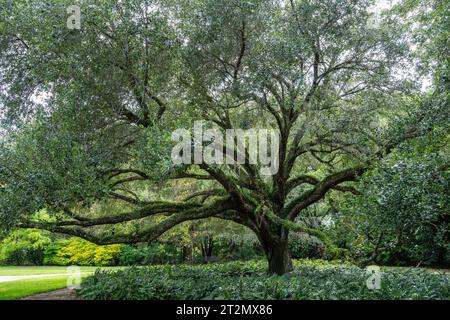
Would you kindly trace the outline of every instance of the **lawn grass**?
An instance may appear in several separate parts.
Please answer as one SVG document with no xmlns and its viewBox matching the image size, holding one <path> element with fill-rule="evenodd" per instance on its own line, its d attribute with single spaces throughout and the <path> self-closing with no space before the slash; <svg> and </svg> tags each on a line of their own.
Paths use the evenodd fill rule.
<svg viewBox="0 0 450 320">
<path fill-rule="evenodd" d="M 14 276 L 29 275 L 52 274 L 65 274 L 68 267 L 64 266 L 0 266 L 0 276 Z M 80 267 L 80 273 L 91 272 L 95 272 L 95 270 L 99 268 L 105 269 L 121 268 L 119 267 Z"/>
<path fill-rule="evenodd" d="M 65 288 L 67 284 L 67 276 L 56 276 L 52 277 L 16 280 L 15 281 L 0 283 L 0 300 L 8 300 L 22 298 L 33 294 L 42 293 L 59 289 Z M 67 274 L 67 267 L 63 266 L 0 266 L 0 276 L 15 276 L 34 275 L 57 274 Z M 96 269 L 122 269 L 125 267 L 80 267 L 80 273 L 94 273 Z M 81 274 L 82 278 L 89 276 L 91 274 Z"/>
<path fill-rule="evenodd" d="M 19 280 L 0 284 L 0 300 L 12 300 L 22 298 L 31 295 L 61 289 L 67 287 L 67 276 L 63 276 L 59 277 L 51 277 L 31 279 Z M 80 276 L 83 278 L 89 276 L 88 274 Z"/>
</svg>

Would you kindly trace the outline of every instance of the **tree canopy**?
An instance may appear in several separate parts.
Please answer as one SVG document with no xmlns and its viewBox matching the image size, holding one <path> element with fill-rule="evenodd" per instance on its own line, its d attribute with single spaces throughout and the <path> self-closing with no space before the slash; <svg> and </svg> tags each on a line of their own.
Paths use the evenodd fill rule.
<svg viewBox="0 0 450 320">
<path fill-rule="evenodd" d="M 0 5 L 0 101 L 4 134 L 0 142 L 0 219 L 3 226 L 35 227 L 78 236 L 100 244 L 150 242 L 184 221 L 215 217 L 240 223 L 255 232 L 268 258 L 270 273 L 284 274 L 292 269 L 287 241 L 290 230 L 306 232 L 330 243 L 325 234 L 295 221 L 307 208 L 321 201 L 330 191 L 360 193 L 353 184 L 371 165 L 387 157 L 403 142 L 425 134 L 445 124 L 448 115 L 446 90 L 436 85 L 448 81 L 447 69 L 436 66 L 435 91 L 421 92 L 423 74 L 416 70 L 432 60 L 440 61 L 448 38 L 436 34 L 433 57 L 421 55 L 414 48 L 425 35 L 402 22 L 402 17 L 431 8 L 407 0 L 392 11 L 373 12 L 373 0 L 230 1 L 226 0 L 171 1 L 157 0 L 105 1 L 76 1 L 81 10 L 81 30 L 66 28 L 67 10 L 73 1 L 42 2 L 1 0 Z M 260 163 L 175 165 L 171 160 L 171 133 L 178 128 L 191 128 L 194 120 L 203 120 L 206 126 L 224 132 L 228 129 L 268 128 L 276 130 L 279 136 L 279 170 L 271 177 L 259 173 Z M 445 23 L 445 18 L 436 18 L 435 24 Z M 436 16 L 447 12 L 438 6 Z M 47 214 L 35 214 L 45 208 Z"/>
</svg>

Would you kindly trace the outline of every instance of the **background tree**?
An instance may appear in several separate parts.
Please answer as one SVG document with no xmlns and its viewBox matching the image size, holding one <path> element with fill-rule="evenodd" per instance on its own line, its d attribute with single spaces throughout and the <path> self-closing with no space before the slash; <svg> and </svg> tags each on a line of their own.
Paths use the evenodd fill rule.
<svg viewBox="0 0 450 320">
<path fill-rule="evenodd" d="M 422 264 L 447 266 L 450 262 L 449 206 L 448 187 L 449 178 L 448 109 L 449 64 L 448 47 L 448 10 L 442 1 L 422 1 L 406 0 L 399 3 L 394 11 L 399 20 L 411 30 L 412 39 L 418 49 L 414 53 L 418 71 L 429 79 L 427 93 L 415 95 L 415 120 L 422 129 L 427 128 L 427 134 L 402 144 L 387 158 L 377 163 L 365 174 L 358 189 L 363 193 L 362 197 L 352 199 L 338 210 L 335 218 L 336 224 L 331 230 L 334 239 L 342 241 L 341 245 L 347 247 L 364 263 L 373 263 L 418 265 Z M 397 128 L 405 127 L 404 118 L 399 118 Z"/>
<path fill-rule="evenodd" d="M 271 273 L 282 274 L 292 269 L 288 240 L 290 229 L 317 236 L 332 249 L 332 245 L 323 233 L 295 222 L 304 210 L 322 200 L 330 190 L 357 192 L 348 183 L 358 178 L 374 160 L 382 158 L 401 142 L 421 134 L 427 129 L 419 126 L 421 118 L 414 112 L 406 113 L 412 103 L 404 97 L 416 92 L 415 82 L 403 81 L 401 71 L 409 67 L 407 35 L 391 15 L 373 20 L 369 10 L 372 2 L 367 0 L 285 1 L 182 1 L 176 2 L 133 0 L 126 3 L 80 1 L 83 23 L 81 30 L 69 30 L 65 27 L 67 2 L 50 3 L 1 1 L 1 102 L 8 135 L 3 139 L 0 155 L 0 216 L 3 226 L 37 227 L 81 237 L 100 244 L 150 242 L 184 221 L 215 217 L 240 223 L 255 232 L 267 256 Z M 259 174 L 260 165 L 199 165 L 173 166 L 170 160 L 170 134 L 174 128 L 189 127 L 194 119 L 204 119 L 209 126 L 222 130 L 237 128 L 275 128 L 280 136 L 278 172 L 269 178 Z M 181 193 L 185 179 L 191 179 L 199 190 L 176 202 L 166 191 L 175 186 Z M 43 222 L 32 214 L 45 207 L 52 217 Z"/>
<path fill-rule="evenodd" d="M 365 174 L 358 188 L 362 192 L 362 196 L 349 199 L 346 205 L 342 205 L 333 228 L 337 233 L 341 229 L 347 238 L 346 245 L 357 259 L 363 263 L 372 263 L 394 265 L 448 265 L 450 250 L 449 217 L 448 176 L 448 145 L 443 149 L 443 140 L 437 134 L 406 145 L 400 150 L 396 152 Z M 337 239 L 342 239 L 340 235 L 336 233 Z"/>
</svg>

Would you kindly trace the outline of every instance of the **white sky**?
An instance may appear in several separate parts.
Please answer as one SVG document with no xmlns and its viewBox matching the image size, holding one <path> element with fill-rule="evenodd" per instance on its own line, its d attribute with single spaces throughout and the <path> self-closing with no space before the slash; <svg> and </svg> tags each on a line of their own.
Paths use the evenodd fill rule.
<svg viewBox="0 0 450 320">
<path fill-rule="evenodd" d="M 393 4 L 394 5 L 400 1 L 398 0 L 377 0 L 375 4 L 375 10 L 377 11 L 390 8 Z"/>
</svg>

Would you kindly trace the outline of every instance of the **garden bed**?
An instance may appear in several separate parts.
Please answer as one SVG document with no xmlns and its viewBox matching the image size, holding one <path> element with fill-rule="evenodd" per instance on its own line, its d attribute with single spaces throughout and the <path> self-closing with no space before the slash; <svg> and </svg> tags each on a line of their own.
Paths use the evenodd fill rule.
<svg viewBox="0 0 450 320">
<path fill-rule="evenodd" d="M 84 299 L 104 299 L 108 300 L 135 299 L 143 300 L 150 299 L 167 299 L 171 300 L 188 299 L 291 299 L 299 300 L 310 299 L 448 299 L 450 295 L 450 278 L 448 274 L 431 272 L 421 269 L 382 269 L 379 289 L 369 289 L 367 283 L 369 276 L 365 270 L 351 265 L 304 261 L 294 263 L 294 271 L 283 276 L 272 276 L 265 273 L 266 265 L 265 261 L 250 261 L 219 264 L 210 264 L 198 266 L 169 266 L 135 267 L 118 271 L 99 271 L 93 276 L 83 281 L 79 296 Z"/>
</svg>

